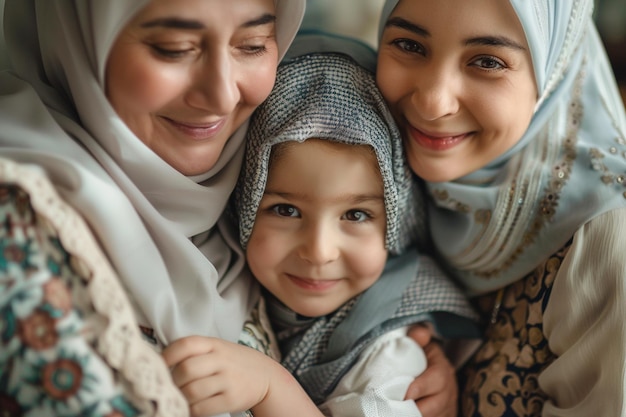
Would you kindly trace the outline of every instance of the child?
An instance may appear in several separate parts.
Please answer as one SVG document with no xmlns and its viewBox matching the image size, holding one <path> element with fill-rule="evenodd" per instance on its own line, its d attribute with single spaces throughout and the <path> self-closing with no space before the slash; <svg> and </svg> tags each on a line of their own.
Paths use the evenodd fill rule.
<svg viewBox="0 0 626 417">
<path fill-rule="evenodd" d="M 420 211 L 420 193 L 404 160 L 400 136 L 376 88 L 373 74 L 345 54 L 313 52 L 294 56 L 280 67 L 273 92 L 253 116 L 248 133 L 245 166 L 235 194 L 241 239 L 251 271 L 263 286 L 268 313 L 280 347 L 282 362 L 326 415 L 421 416 L 413 400 L 405 400 L 406 388 L 426 366 L 424 354 L 416 343 L 407 336 L 407 326 L 424 321 L 430 322 L 442 336 L 447 336 L 445 326 L 465 326 L 466 331 L 453 336 L 473 338 L 473 313 L 459 291 L 430 260 L 411 247 L 424 216 Z M 306 42 L 299 42 L 297 49 L 307 48 Z"/>
<path fill-rule="evenodd" d="M 377 73 L 377 82 L 402 132 L 408 160 L 413 171 L 428 182 L 430 227 L 436 249 L 484 310 L 488 340 L 465 367 L 462 402 L 463 416 L 626 416 L 626 328 L 623 323 L 626 312 L 626 256 L 626 115 L 611 70 L 592 20 L 593 0 L 492 1 L 488 0 L 388 0 L 383 11 Z"/>
</svg>

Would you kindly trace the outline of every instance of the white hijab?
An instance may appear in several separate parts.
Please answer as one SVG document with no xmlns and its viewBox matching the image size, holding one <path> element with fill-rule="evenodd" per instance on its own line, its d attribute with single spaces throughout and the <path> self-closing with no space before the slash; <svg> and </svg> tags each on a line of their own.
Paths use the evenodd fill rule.
<svg viewBox="0 0 626 417">
<path fill-rule="evenodd" d="M 485 167 L 453 182 L 427 184 L 431 195 L 429 212 L 432 237 L 439 252 L 472 294 L 482 293 L 505 286 L 524 276 L 564 245 L 585 222 L 606 211 L 626 206 L 626 115 L 610 65 L 592 19 L 593 0 L 510 0 L 523 26 L 531 52 L 539 96 L 534 116 L 524 136 L 514 147 Z M 381 29 L 396 5 L 399 0 L 387 0 L 381 18 Z"/>
<path fill-rule="evenodd" d="M 116 115 L 104 95 L 104 72 L 108 53 L 117 35 L 134 13 L 147 4 L 147 0 L 7 0 L 5 8 L 5 34 L 12 72 L 0 75 L 0 155 L 43 168 L 63 197 L 86 218 L 134 303 L 139 323 L 154 329 L 158 339 L 165 344 L 183 336 L 197 334 L 236 340 L 249 309 L 255 300 L 256 288 L 248 277 L 237 238 L 220 218 L 239 173 L 243 152 L 244 124 L 229 140 L 215 166 L 198 181 L 182 175 L 145 146 Z M 306 0 L 276 0 L 277 38 L 281 58 L 293 39 L 303 16 Z"/>
</svg>

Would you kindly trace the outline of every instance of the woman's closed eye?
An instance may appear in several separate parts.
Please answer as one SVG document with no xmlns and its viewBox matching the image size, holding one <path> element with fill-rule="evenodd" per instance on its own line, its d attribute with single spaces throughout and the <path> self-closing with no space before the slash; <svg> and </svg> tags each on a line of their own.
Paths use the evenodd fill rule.
<svg viewBox="0 0 626 417">
<path fill-rule="evenodd" d="M 260 41 L 250 42 L 246 42 L 237 48 L 244 54 L 251 56 L 261 56 L 269 51 L 268 46 L 266 42 L 268 39 L 273 41 L 273 38 L 264 38 Z"/>
<path fill-rule="evenodd" d="M 150 46 L 153 51 L 158 55 L 167 59 L 175 60 L 187 57 L 190 54 L 195 52 L 195 48 L 191 47 L 182 47 L 166 46 L 151 44 Z"/>
</svg>

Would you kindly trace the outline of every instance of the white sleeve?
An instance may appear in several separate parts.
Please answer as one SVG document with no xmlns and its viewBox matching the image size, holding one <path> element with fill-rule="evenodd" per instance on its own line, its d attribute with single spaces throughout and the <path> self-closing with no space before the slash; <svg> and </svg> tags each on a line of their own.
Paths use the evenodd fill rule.
<svg viewBox="0 0 626 417">
<path fill-rule="evenodd" d="M 401 328 L 385 334 L 372 343 L 360 356 L 358 361 L 343 378 L 330 396 L 320 408 L 326 416 L 343 417 L 355 417 L 360 416 L 375 417 L 422 417 L 413 400 L 404 400 L 408 387 L 414 379 L 426 369 L 427 363 L 425 355 L 421 347 L 413 340 L 407 336 L 407 328 Z"/>
<path fill-rule="evenodd" d="M 539 377 L 539 385 L 551 399 L 544 404 L 542 417 L 557 417 L 626 416 L 625 394 L 626 344 L 626 209 L 618 209 L 602 215 L 586 224 L 575 234 L 573 242 L 555 279 L 544 317 L 544 329 L 550 348 L 558 357 Z"/>
</svg>

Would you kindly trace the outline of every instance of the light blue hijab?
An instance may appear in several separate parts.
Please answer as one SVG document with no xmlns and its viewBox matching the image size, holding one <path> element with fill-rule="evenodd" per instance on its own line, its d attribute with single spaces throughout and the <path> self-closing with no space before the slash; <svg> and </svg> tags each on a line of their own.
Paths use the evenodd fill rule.
<svg viewBox="0 0 626 417">
<path fill-rule="evenodd" d="M 626 115 L 609 62 L 592 20 L 593 0 L 510 0 L 523 26 L 531 52 L 539 96 L 534 116 L 524 136 L 515 146 L 487 166 L 453 182 L 427 184 L 431 197 L 429 210 L 432 236 L 437 249 L 471 294 L 479 294 L 503 287 L 523 277 L 566 243 L 582 225 L 600 214 L 626 205 Z M 397 4 L 399 0 L 390 0 L 385 3 L 381 18 L 381 30 Z"/>
</svg>

